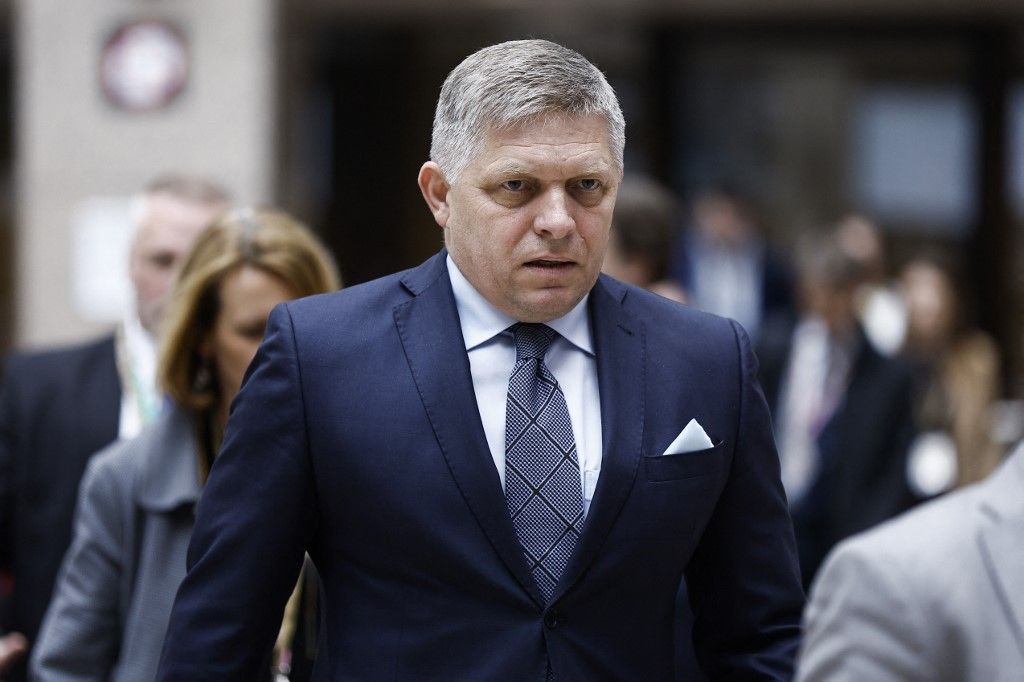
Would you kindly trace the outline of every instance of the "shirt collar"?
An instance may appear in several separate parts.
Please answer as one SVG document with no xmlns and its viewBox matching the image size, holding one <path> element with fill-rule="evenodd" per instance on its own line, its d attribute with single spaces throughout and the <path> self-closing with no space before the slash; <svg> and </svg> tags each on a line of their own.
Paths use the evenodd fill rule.
<svg viewBox="0 0 1024 682">
<path fill-rule="evenodd" d="M 489 341 L 506 330 L 517 321 L 494 306 L 467 280 L 449 254 L 446 258 L 446 263 L 458 312 L 466 350 L 471 350 Z M 591 332 L 587 312 L 588 292 L 580 302 L 564 316 L 545 323 L 578 349 L 592 356 L 594 355 Z"/>
</svg>

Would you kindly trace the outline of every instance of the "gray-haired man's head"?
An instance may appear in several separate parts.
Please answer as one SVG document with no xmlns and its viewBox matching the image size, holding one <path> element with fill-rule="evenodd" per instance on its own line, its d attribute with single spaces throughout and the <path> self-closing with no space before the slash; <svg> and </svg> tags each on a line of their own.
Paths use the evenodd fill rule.
<svg viewBox="0 0 1024 682">
<path fill-rule="evenodd" d="M 228 193 L 218 185 L 206 179 L 187 175 L 168 174 L 158 178 L 146 186 L 136 209 L 136 229 L 130 252 L 130 277 L 135 294 L 137 314 L 142 325 L 150 334 L 157 335 L 164 315 L 166 304 L 178 272 L 195 239 L 216 216 L 227 208 L 229 202 Z"/>
<path fill-rule="evenodd" d="M 625 123 L 616 95 L 600 70 L 576 51 L 545 40 L 518 40 L 486 47 L 465 58 L 448 76 L 442 87 L 434 118 L 430 158 L 438 164 L 450 182 L 455 182 L 480 145 L 488 128 L 504 128 L 534 118 L 549 116 L 581 117 L 595 115 L 603 116 L 608 123 L 610 144 L 621 172 L 625 137 Z"/>
<path fill-rule="evenodd" d="M 417 182 L 437 224 L 443 228 L 449 256 L 465 278 L 490 304 L 516 321 L 547 322 L 565 315 L 581 302 L 595 284 L 606 249 L 617 189 L 622 177 L 624 122 L 614 93 L 599 70 L 576 52 L 546 41 L 534 40 L 505 43 L 480 50 L 458 65 L 444 84 L 435 117 L 432 158 L 421 167 Z"/>
</svg>

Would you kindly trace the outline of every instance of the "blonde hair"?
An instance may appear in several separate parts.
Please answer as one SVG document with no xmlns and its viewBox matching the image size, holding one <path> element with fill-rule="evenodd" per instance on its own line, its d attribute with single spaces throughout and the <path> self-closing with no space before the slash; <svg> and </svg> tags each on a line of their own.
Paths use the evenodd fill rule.
<svg viewBox="0 0 1024 682">
<path fill-rule="evenodd" d="M 180 273 L 173 295 L 173 303 L 165 326 L 159 355 L 158 381 L 169 396 L 182 407 L 199 412 L 211 409 L 221 398 L 215 377 L 211 377 L 208 362 L 200 352 L 200 347 L 212 330 L 219 312 L 221 284 L 228 275 L 246 266 L 262 270 L 281 279 L 297 298 L 338 289 L 341 284 L 334 261 L 325 248 L 309 229 L 283 212 L 270 209 L 240 209 L 224 215 L 209 226 L 197 239 Z"/>
</svg>

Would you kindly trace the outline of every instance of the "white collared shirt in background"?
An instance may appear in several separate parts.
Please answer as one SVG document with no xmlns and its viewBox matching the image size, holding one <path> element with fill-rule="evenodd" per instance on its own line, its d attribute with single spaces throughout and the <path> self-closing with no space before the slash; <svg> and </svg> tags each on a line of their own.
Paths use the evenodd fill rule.
<svg viewBox="0 0 1024 682">
<path fill-rule="evenodd" d="M 693 267 L 694 289 L 691 293 L 697 308 L 738 321 L 751 338 L 756 339 L 760 327 L 762 312 L 764 255 L 762 246 L 756 244 L 737 248 L 725 248 L 698 242 L 694 247 L 697 254 Z"/>
<path fill-rule="evenodd" d="M 476 400 L 491 455 L 503 486 L 505 482 L 505 431 L 508 384 L 517 357 L 512 333 L 505 331 L 517 321 L 497 309 L 477 291 L 448 256 L 447 265 L 470 365 Z M 565 316 L 545 323 L 559 334 L 545 355 L 544 361 L 555 377 L 564 394 L 571 421 L 581 472 L 584 514 L 588 513 L 601 468 L 602 454 L 601 416 L 596 363 L 587 307 L 588 295 Z"/>
<path fill-rule="evenodd" d="M 776 434 L 781 468 L 781 478 L 791 507 L 797 507 L 817 479 L 820 463 L 818 439 L 844 395 L 855 352 L 854 344 L 840 342 L 832 337 L 825 322 L 816 316 L 801 321 L 794 331 L 791 351 L 782 385 Z"/>
<path fill-rule="evenodd" d="M 116 336 L 116 353 L 121 385 L 121 403 L 119 421 L 119 439 L 128 439 L 138 435 L 145 426 L 155 420 L 162 410 L 163 396 L 157 385 L 156 375 L 157 367 L 157 343 L 143 327 L 137 315 L 132 314 L 126 316 Z"/>
</svg>

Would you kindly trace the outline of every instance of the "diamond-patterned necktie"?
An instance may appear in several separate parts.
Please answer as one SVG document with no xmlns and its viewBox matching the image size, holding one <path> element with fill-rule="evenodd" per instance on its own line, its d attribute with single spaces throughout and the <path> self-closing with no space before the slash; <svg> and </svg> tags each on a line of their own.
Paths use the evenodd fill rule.
<svg viewBox="0 0 1024 682">
<path fill-rule="evenodd" d="M 557 333 L 546 325 L 519 323 L 512 327 L 516 348 L 516 362 L 509 381 L 506 416 L 506 501 L 520 542 L 532 573 L 546 602 L 550 601 L 556 585 L 575 548 L 583 522 L 583 501 L 579 466 L 571 423 L 565 399 L 556 379 L 544 362 L 543 357 Z"/>
</svg>

